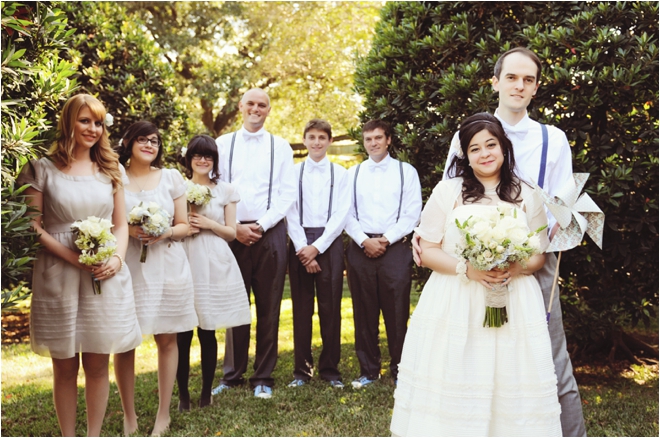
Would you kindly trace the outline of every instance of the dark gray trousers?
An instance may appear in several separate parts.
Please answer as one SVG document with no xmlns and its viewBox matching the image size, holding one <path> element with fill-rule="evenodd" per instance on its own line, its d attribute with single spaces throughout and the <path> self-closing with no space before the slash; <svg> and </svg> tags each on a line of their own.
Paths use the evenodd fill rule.
<svg viewBox="0 0 660 438">
<path fill-rule="evenodd" d="M 263 385 L 272 387 L 275 381 L 271 376 L 277 362 L 278 350 L 278 334 L 280 310 L 286 271 L 287 251 L 286 228 L 284 221 L 280 221 L 277 225 L 267 231 L 258 242 L 251 246 L 246 246 L 236 240 L 229 244 L 240 268 L 249 300 L 251 289 L 254 296 L 257 316 L 256 329 L 256 352 L 253 375 L 249 378 L 252 386 Z M 229 386 L 244 384 L 243 376 L 247 369 L 250 338 L 250 324 L 227 329 L 225 350 L 223 383 Z"/>
<path fill-rule="evenodd" d="M 308 380 L 313 376 L 312 337 L 312 319 L 314 311 L 314 299 L 316 294 L 321 336 L 323 347 L 319 358 L 318 369 L 321 378 L 328 381 L 339 380 L 341 376 L 337 368 L 341 354 L 341 301 L 343 284 L 344 255 L 342 237 L 338 236 L 323 254 L 319 254 L 316 259 L 321 268 L 321 273 L 309 274 L 296 255 L 295 247 L 291 245 L 289 257 L 289 273 L 293 310 L 295 367 L 293 374 L 296 379 Z M 312 243 L 323 234 L 324 228 L 305 228 L 308 244 Z"/>
<path fill-rule="evenodd" d="M 380 376 L 381 356 L 379 345 L 379 319 L 381 310 L 386 328 L 389 352 L 391 357 L 390 368 L 392 376 L 396 379 L 410 312 L 410 292 L 412 279 L 412 256 L 410 245 L 401 241 L 391 244 L 384 255 L 375 259 L 368 258 L 357 244 L 353 240 L 347 248 L 348 281 L 353 303 L 356 353 L 361 366 L 361 375 L 373 380 Z"/>
<path fill-rule="evenodd" d="M 568 437 L 586 436 L 586 430 L 582 410 L 582 405 L 578 387 L 573 374 L 572 364 L 568 354 L 559 295 L 559 290 L 555 290 L 552 311 L 548 326 L 556 375 L 558 380 L 558 396 L 562 411 L 561 416 L 562 435 Z M 557 263 L 557 259 L 554 253 L 548 253 L 546 257 L 546 261 L 543 267 L 534 274 L 542 290 L 545 305 L 547 310 L 553 285 L 554 273 Z"/>
</svg>

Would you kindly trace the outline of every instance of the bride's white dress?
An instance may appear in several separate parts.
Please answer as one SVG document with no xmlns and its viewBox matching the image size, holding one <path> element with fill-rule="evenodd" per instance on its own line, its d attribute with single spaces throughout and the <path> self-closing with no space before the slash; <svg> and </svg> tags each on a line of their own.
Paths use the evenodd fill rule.
<svg viewBox="0 0 660 438">
<path fill-rule="evenodd" d="M 457 276 L 433 272 L 425 286 L 410 322 L 400 363 L 391 430 L 394 435 L 405 436 L 561 436 L 560 414 L 550 342 L 540 287 L 533 276 L 521 275 L 510 281 L 507 305 L 508 322 L 499 328 L 484 328 L 484 286 L 474 281 L 465 284 Z M 428 242 L 442 243 L 443 250 L 452 256 L 460 236 L 455 220 L 463 221 L 472 215 L 479 215 L 496 207 L 497 195 L 492 195 L 481 204 L 461 205 L 460 191 L 462 180 L 457 178 L 439 183 L 424 209 L 417 233 Z M 530 229 L 535 229 L 546 220 L 542 203 L 529 187 L 523 186 L 523 204 Z"/>
</svg>

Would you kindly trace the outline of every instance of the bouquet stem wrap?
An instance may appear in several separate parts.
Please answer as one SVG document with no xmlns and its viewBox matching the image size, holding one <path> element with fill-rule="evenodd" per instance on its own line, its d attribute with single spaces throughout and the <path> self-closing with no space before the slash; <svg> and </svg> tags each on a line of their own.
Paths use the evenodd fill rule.
<svg viewBox="0 0 660 438">
<path fill-rule="evenodd" d="M 508 286 L 499 284 L 493 284 L 491 289 L 486 288 L 485 299 L 486 310 L 483 325 L 485 327 L 500 327 L 508 321 L 506 309 L 506 303 L 508 290 Z"/>
</svg>

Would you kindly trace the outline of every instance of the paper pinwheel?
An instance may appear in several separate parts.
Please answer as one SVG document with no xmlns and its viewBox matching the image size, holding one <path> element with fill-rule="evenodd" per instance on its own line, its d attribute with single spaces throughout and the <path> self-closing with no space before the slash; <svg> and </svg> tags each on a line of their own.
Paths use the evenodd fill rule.
<svg viewBox="0 0 660 438">
<path fill-rule="evenodd" d="M 543 199 L 545 204 L 560 225 L 545 252 L 552 252 L 559 251 L 557 263 L 554 276 L 553 285 L 557 284 L 558 274 L 562 251 L 574 248 L 580 244 L 586 232 L 602 250 L 602 238 L 604 226 L 604 214 L 601 210 L 586 193 L 581 195 L 580 194 L 589 176 L 589 173 L 573 173 L 573 180 L 569 180 L 559 193 L 553 197 L 548 194 L 538 186 L 534 188 Z M 549 321 L 555 292 L 555 288 L 553 287 L 547 312 L 547 321 Z"/>
<path fill-rule="evenodd" d="M 549 245 L 546 252 L 566 251 L 581 244 L 585 231 L 602 250 L 602 238 L 604 226 L 604 214 L 601 210 L 586 193 L 580 194 L 589 176 L 589 173 L 573 173 L 573 180 L 569 181 L 555 197 L 551 196 L 537 186 L 536 190 L 542 197 L 546 206 L 556 219 L 560 226 Z"/>
</svg>

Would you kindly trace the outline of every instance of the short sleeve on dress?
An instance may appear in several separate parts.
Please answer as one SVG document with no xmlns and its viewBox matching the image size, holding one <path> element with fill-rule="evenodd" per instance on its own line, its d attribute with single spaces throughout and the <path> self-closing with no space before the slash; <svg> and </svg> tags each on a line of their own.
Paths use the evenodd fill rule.
<svg viewBox="0 0 660 438">
<path fill-rule="evenodd" d="M 232 183 L 227 183 L 226 186 L 226 199 L 227 199 L 226 203 L 239 202 L 240 200 L 240 195 L 235 185 L 231 184 Z"/>
<path fill-rule="evenodd" d="M 42 192 L 45 184 L 46 176 L 46 167 L 48 163 L 44 161 L 49 159 L 46 158 L 42 158 L 38 160 L 32 160 L 24 165 L 17 179 L 18 184 L 22 185 L 29 184 L 37 191 Z"/>
<path fill-rule="evenodd" d="M 174 169 L 163 169 L 163 172 L 167 172 L 170 176 L 170 194 L 172 197 L 172 199 L 176 199 L 185 194 L 187 188 L 186 183 L 183 177 L 178 170 Z"/>
<path fill-rule="evenodd" d="M 446 181 L 442 181 L 436 185 L 422 212 L 420 225 L 414 230 L 421 238 L 429 242 L 439 244 L 442 240 L 444 236 L 447 217 L 453 208 L 453 205 L 460 190 L 462 179 L 456 178 Z"/>
<path fill-rule="evenodd" d="M 123 185 L 125 186 L 129 184 L 131 182 L 130 181 L 126 173 L 125 167 L 121 164 L 119 164 L 119 167 L 121 175 L 121 180 Z"/>
</svg>

